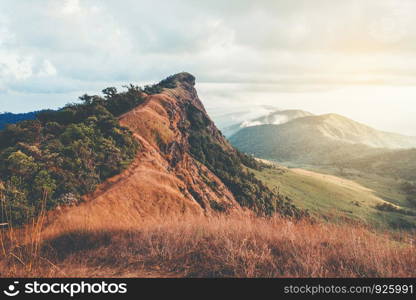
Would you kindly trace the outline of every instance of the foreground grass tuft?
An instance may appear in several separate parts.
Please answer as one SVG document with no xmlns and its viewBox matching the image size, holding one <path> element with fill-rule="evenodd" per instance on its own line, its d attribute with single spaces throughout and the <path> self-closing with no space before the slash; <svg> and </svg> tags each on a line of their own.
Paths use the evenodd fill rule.
<svg viewBox="0 0 416 300">
<path fill-rule="evenodd" d="M 284 219 L 265 219 L 246 216 L 220 216 L 218 217 L 186 217 L 182 219 L 160 219 L 134 226 L 117 226 L 106 228 L 73 228 L 50 236 L 39 242 L 36 252 L 30 251 L 31 244 L 12 247 L 3 231 L 2 240 L 3 250 L 0 262 L 0 273 L 1 277 L 14 276 L 56 276 L 73 277 L 77 276 L 168 277 L 416 277 L 416 257 L 411 235 L 395 235 L 371 232 L 365 228 L 349 225 L 337 225 L 303 222 L 294 222 Z"/>
</svg>

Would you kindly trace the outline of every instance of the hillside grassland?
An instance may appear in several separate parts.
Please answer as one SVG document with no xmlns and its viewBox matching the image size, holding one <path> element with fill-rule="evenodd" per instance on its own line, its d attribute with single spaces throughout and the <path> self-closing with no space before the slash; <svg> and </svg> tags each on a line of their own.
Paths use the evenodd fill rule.
<svg viewBox="0 0 416 300">
<path fill-rule="evenodd" d="M 278 190 L 280 194 L 290 197 L 296 206 L 309 210 L 315 216 L 336 222 L 352 221 L 387 229 L 416 229 L 416 222 L 413 208 L 406 199 L 406 195 L 400 190 L 400 185 L 392 179 L 381 178 L 363 174 L 351 176 L 347 178 L 336 176 L 322 170 L 314 171 L 297 168 L 288 168 L 279 166 L 258 171 L 253 171 L 259 179 L 266 183 L 270 188 Z M 379 210 L 382 205 L 397 208 L 393 211 Z"/>
<path fill-rule="evenodd" d="M 147 219 L 113 218 L 114 222 L 104 224 L 101 218 L 91 218 L 82 223 L 74 221 L 50 228 L 41 234 L 42 223 L 37 223 L 20 230 L 1 231 L 1 236 L 0 277 L 62 277 L 416 277 L 416 260 L 414 242 L 415 236 L 407 233 L 373 232 L 356 224 L 346 224 L 340 225 L 306 221 L 296 221 L 285 218 L 261 218 L 243 213 L 232 215 L 220 215 L 208 217 L 183 216 Z M 129 212 L 116 212 L 122 214 Z"/>
</svg>

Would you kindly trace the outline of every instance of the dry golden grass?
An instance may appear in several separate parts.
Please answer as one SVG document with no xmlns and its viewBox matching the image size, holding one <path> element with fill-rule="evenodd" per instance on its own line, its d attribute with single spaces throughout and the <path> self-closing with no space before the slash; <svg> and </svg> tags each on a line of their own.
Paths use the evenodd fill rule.
<svg viewBox="0 0 416 300">
<path fill-rule="evenodd" d="M 416 277 L 416 250 L 411 242 L 414 236 L 407 234 L 376 233 L 359 226 L 312 223 L 306 221 L 296 222 L 281 218 L 263 219 L 240 214 L 232 216 L 221 216 L 201 217 L 183 216 L 179 218 L 155 218 L 151 220 L 134 222 L 130 219 L 117 218 L 110 224 L 105 225 L 90 219 L 88 223 L 67 223 L 65 227 L 56 225 L 52 228 L 47 228 L 40 237 L 39 223 L 20 230 L 3 231 L 1 237 L 2 256 L 0 262 L 0 273 L 1 277 L 23 276 L 46 277 L 50 276 L 69 277 L 267 277 Z"/>
</svg>

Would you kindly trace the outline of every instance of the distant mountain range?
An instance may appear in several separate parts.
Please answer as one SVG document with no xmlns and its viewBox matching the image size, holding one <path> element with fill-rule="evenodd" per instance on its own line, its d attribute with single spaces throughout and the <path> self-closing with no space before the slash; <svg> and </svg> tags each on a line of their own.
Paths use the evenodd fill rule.
<svg viewBox="0 0 416 300">
<path fill-rule="evenodd" d="M 311 114 L 303 117 L 295 117 L 301 115 L 301 111 L 297 113 L 292 113 L 293 120 L 276 125 L 273 122 L 283 115 L 278 112 L 274 118 L 264 117 L 252 121 L 250 126 L 241 129 L 229 138 L 231 143 L 242 151 L 264 158 L 273 159 L 279 161 L 287 161 L 316 164 L 324 164 L 353 159 L 361 158 L 366 156 L 390 152 L 395 149 L 407 149 L 416 147 L 416 138 L 377 130 L 337 114 L 328 114 L 316 116 Z M 265 125 L 255 125 L 259 120 L 264 121 Z"/>
<path fill-rule="evenodd" d="M 13 124 L 26 120 L 34 120 L 36 117 L 37 112 L 20 113 L 16 114 L 8 112 L 0 114 L 0 129 L 4 128 L 5 126 L 9 124 Z"/>
</svg>

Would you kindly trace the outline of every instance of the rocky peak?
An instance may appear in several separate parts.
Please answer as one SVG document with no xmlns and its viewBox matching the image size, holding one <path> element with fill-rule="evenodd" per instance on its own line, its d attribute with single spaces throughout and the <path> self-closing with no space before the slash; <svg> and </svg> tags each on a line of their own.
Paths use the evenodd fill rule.
<svg viewBox="0 0 416 300">
<path fill-rule="evenodd" d="M 187 72 L 183 72 L 170 76 L 172 79 L 173 80 L 182 84 L 188 84 L 192 86 L 196 85 L 195 84 L 195 77 L 191 74 Z"/>
</svg>

